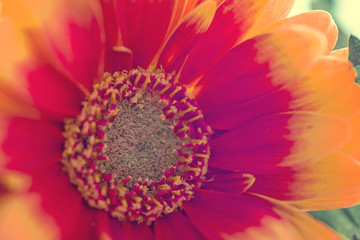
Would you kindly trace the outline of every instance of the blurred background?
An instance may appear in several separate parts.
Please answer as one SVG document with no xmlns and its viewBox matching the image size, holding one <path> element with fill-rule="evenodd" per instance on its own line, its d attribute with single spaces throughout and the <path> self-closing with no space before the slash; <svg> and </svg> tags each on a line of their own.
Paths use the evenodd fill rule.
<svg viewBox="0 0 360 240">
<path fill-rule="evenodd" d="M 338 41 L 335 47 L 335 49 L 343 48 L 348 46 L 348 40 L 350 33 L 360 39 L 360 0 L 297 0 L 290 15 L 295 15 L 306 11 L 322 9 L 330 12 L 338 27 L 339 33 Z M 347 239 L 352 240 L 360 240 L 360 205 L 348 208 L 323 211 L 308 212 L 309 214 L 326 224 L 342 235 Z"/>
<path fill-rule="evenodd" d="M 307 11 L 311 10 L 320 9 L 330 12 L 334 19 L 339 29 L 339 36 L 337 45 L 335 47 L 336 49 L 346 47 L 348 43 L 348 38 L 350 33 L 360 38 L 360 0 L 297 0 L 292 11 L 289 15 L 295 15 Z"/>
</svg>

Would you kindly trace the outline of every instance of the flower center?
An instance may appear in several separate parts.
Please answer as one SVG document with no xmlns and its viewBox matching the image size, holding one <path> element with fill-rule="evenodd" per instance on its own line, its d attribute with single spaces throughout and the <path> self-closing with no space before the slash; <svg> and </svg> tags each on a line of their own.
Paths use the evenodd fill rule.
<svg viewBox="0 0 360 240">
<path fill-rule="evenodd" d="M 83 108 L 79 116 L 65 121 L 64 131 L 65 141 L 62 163 L 72 182 L 81 193 L 90 206 L 107 211 L 114 217 L 121 221 L 130 220 L 149 224 L 161 215 L 171 213 L 181 206 L 183 201 L 189 201 L 193 196 L 194 190 L 200 187 L 205 178 L 207 170 L 207 162 L 210 154 L 208 140 L 211 130 L 209 126 L 205 123 L 201 112 L 194 101 L 188 97 L 185 87 L 175 83 L 172 76 L 159 71 L 151 72 L 139 69 L 135 69 L 128 72 L 105 74 L 102 83 L 94 86 L 94 90 L 83 103 Z"/>
<path fill-rule="evenodd" d="M 116 173 L 115 180 L 121 180 L 131 175 L 132 179 L 127 185 L 133 185 L 140 178 L 146 179 L 147 178 L 157 181 L 161 180 L 163 174 L 163 170 L 168 168 L 177 164 L 177 153 L 173 150 L 182 148 L 182 139 L 177 137 L 172 128 L 174 122 L 162 119 L 162 111 L 166 104 L 160 101 L 159 96 L 155 95 L 152 99 L 150 93 L 142 90 L 138 90 L 137 103 L 129 104 L 128 100 L 123 100 L 118 103 L 116 108 L 120 111 L 114 120 L 113 125 L 105 130 L 105 135 L 108 137 L 103 141 L 107 148 L 104 155 L 108 157 L 108 161 L 98 161 L 97 165 L 101 171 L 103 168 L 105 173 Z"/>
</svg>

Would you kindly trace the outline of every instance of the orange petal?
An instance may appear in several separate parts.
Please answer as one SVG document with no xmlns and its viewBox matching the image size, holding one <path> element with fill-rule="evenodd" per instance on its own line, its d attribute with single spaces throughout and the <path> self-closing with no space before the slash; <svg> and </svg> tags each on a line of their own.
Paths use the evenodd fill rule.
<svg viewBox="0 0 360 240">
<path fill-rule="evenodd" d="M 263 8 L 263 10 L 256 20 L 256 23 L 252 30 L 247 34 L 250 36 L 254 34 L 269 25 L 275 23 L 281 19 L 282 19 L 287 16 L 293 6 L 295 2 L 295 0 L 267 0 Z"/>
<path fill-rule="evenodd" d="M 348 207 L 360 202 L 360 163 L 355 159 L 347 155 L 340 153 L 335 153 L 314 163 L 310 163 L 299 168 L 298 167 L 285 169 L 279 173 L 271 174 L 266 173 L 255 175 L 256 181 L 248 191 L 257 193 L 274 198 L 290 202 L 293 204 L 306 210 L 315 210 Z"/>
<path fill-rule="evenodd" d="M 168 72 L 172 72 L 174 70 L 179 70 L 188 53 L 208 28 L 212 20 L 215 13 L 216 7 L 216 1 L 206 1 L 199 5 L 192 11 L 189 14 L 181 23 L 177 28 L 168 41 L 161 54 L 157 65 L 163 66 Z"/>
<path fill-rule="evenodd" d="M 285 19 L 274 25 L 270 28 L 274 28 L 295 25 L 306 25 L 315 29 L 322 32 L 326 36 L 328 40 L 328 45 L 324 50 L 324 54 L 329 54 L 335 46 L 337 40 L 338 32 L 336 25 L 330 14 L 324 11 L 319 10 L 317 11 L 312 11 L 304 13 Z"/>
<path fill-rule="evenodd" d="M 35 118 L 33 117 L 38 117 L 39 115 L 38 111 L 30 105 L 30 101 L 29 99 L 26 103 L 25 101 L 21 99 L 17 99 L 18 92 L 15 92 L 11 90 L 7 89 L 5 90 L 1 89 L 0 92 L 0 112 L 3 114 L 17 116 Z M 2 88 L 1 84 L 0 85 Z"/>
<path fill-rule="evenodd" d="M 31 240 L 42 239 L 47 240 L 58 239 L 60 238 L 59 231 L 54 221 L 39 208 L 39 200 L 35 194 L 28 194 L 26 195 L 5 195 L 0 198 L 0 239 L 27 239 Z"/>
<path fill-rule="evenodd" d="M 4 1 L 4 20 L 0 24 L 1 37 L 0 42 L 0 51 L 5 53 L 0 55 L 0 80 L 1 98 L 12 106 L 19 102 L 18 106 L 24 107 L 24 102 L 49 114 L 57 111 L 56 115 L 61 117 L 77 114 L 79 110 L 79 104 L 85 93 L 89 91 L 102 70 L 100 56 L 102 51 L 99 21 L 91 1 L 86 2 L 72 1 L 69 7 L 66 2 L 55 0 L 46 1 L 38 0 L 34 3 L 22 0 Z M 70 16 L 74 9 L 78 9 L 77 14 L 82 16 L 78 17 Z M 20 110 L 10 112 L 6 106 L 0 106 L 5 112 L 16 113 Z M 17 6 L 23 6 L 19 11 Z M 94 36 L 86 38 L 87 34 Z M 55 88 L 57 95 L 53 93 Z M 86 28 L 90 25 L 90 29 Z"/>
<path fill-rule="evenodd" d="M 167 39 L 169 35 L 173 31 L 180 21 L 185 15 L 185 9 L 188 8 L 187 11 L 191 11 L 194 6 L 193 3 L 195 1 L 179 0 L 177 0 L 174 8 L 169 26 L 167 32 L 165 36 L 165 39 Z"/>
<path fill-rule="evenodd" d="M 42 61 L 49 61 L 59 71 L 67 75 L 69 79 L 81 85 L 84 89 L 91 90 L 94 82 L 98 77 L 102 75 L 103 68 L 104 46 L 104 33 L 102 28 L 103 22 L 102 23 L 101 8 L 99 3 L 94 0 L 85 1 L 77 0 L 76 1 L 44 0 L 36 0 L 31 2 L 23 0 L 6 0 L 4 3 L 4 15 L 16 24 L 18 30 L 23 35 L 23 39 L 27 41 L 26 46 L 31 46 L 31 51 L 32 57 Z M 18 9 L 24 9 L 20 13 Z"/>
<path fill-rule="evenodd" d="M 349 123 L 351 127 L 352 131 L 352 137 L 344 147 L 342 150 L 346 153 L 348 154 L 352 154 L 358 152 L 360 149 L 360 144 L 359 146 L 360 140 L 360 112 L 357 113 L 357 114 L 353 116 L 349 119 Z M 358 107 L 360 111 L 360 107 L 358 105 Z"/>
<path fill-rule="evenodd" d="M 32 180 L 30 176 L 20 172 L 0 169 L 0 195 L 2 194 L 1 191 L 5 189 L 5 192 L 9 192 L 13 193 L 22 192 L 26 190 L 30 187 Z"/>
<path fill-rule="evenodd" d="M 295 232 L 299 233 L 299 239 L 307 240 L 308 239 L 324 239 L 343 240 L 343 238 L 336 233 L 331 229 L 319 221 L 313 218 L 307 214 L 300 211 L 296 210 L 289 205 L 274 199 L 268 198 L 264 196 L 257 196 L 266 200 L 273 206 L 274 206 L 273 210 L 289 223 L 293 227 Z M 291 237 L 290 240 L 294 239 Z"/>
<path fill-rule="evenodd" d="M 355 74 L 353 73 L 354 78 L 354 82 L 347 88 L 342 91 L 340 96 L 337 97 L 336 100 L 325 106 L 320 110 L 323 112 L 328 113 L 340 116 L 344 118 L 349 119 L 357 114 L 360 109 L 359 110 L 360 102 L 360 85 L 356 83 L 355 82 Z"/>
<path fill-rule="evenodd" d="M 341 95 L 350 88 L 355 87 L 354 81 L 355 75 L 355 71 L 351 68 L 351 64 L 350 62 L 331 57 L 321 57 L 312 69 L 302 78 L 297 81 L 293 81 L 292 83 L 285 87 L 292 94 L 294 99 L 290 104 L 290 109 L 314 110 L 318 110 L 325 107 L 325 106 L 334 104 Z M 347 108 L 354 104 L 354 103 L 349 102 L 343 106 Z"/>
<path fill-rule="evenodd" d="M 19 67 L 20 64 L 31 59 L 31 55 L 30 51 L 27 47 L 27 43 L 23 34 L 16 27 L 15 23 L 4 17 L 4 21 L 0 21 L 0 75 L 0 108 L 1 112 L 11 114 L 23 116 L 36 116 L 36 112 L 31 108 L 32 100 L 26 88 L 26 80 L 21 74 Z"/>
<path fill-rule="evenodd" d="M 201 1 L 198 0 L 189 0 L 185 1 L 187 2 L 185 7 L 184 10 L 183 15 L 186 16 L 196 5 L 197 4 Z"/>
<path fill-rule="evenodd" d="M 332 56 L 343 60 L 346 61 L 348 60 L 349 53 L 349 49 L 347 47 L 345 48 L 339 49 L 332 52 L 331 53 L 330 55 Z"/>
</svg>

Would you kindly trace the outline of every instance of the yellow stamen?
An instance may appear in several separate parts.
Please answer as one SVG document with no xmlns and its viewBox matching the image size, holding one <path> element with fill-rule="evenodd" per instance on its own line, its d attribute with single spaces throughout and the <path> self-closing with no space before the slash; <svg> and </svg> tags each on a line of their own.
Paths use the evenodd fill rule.
<svg viewBox="0 0 360 240">
<path fill-rule="evenodd" d="M 146 89 L 147 85 L 151 82 L 150 77 L 151 76 L 147 76 L 143 84 L 142 83 L 142 88 L 145 89 Z"/>
<path fill-rule="evenodd" d="M 177 130 L 176 132 L 177 134 L 183 132 L 187 130 L 187 126 L 185 126 L 182 128 Z"/>
<path fill-rule="evenodd" d="M 209 155 L 197 153 L 193 155 L 195 155 L 195 156 L 208 159 L 209 157 Z"/>
<path fill-rule="evenodd" d="M 197 120 L 203 117 L 203 115 L 201 114 L 199 115 L 194 117 L 186 121 L 187 122 L 192 122 Z"/>
<path fill-rule="evenodd" d="M 94 173 L 94 176 L 93 174 L 95 182 L 100 183 L 100 175 L 101 177 L 100 173 Z"/>
<path fill-rule="evenodd" d="M 180 156 L 179 158 L 178 156 L 178 161 L 182 163 L 187 162 L 185 163 L 190 163 L 193 161 L 189 158 L 185 158 L 184 156 Z"/>
<path fill-rule="evenodd" d="M 160 83 L 160 79 L 156 79 L 156 80 L 153 86 L 153 90 L 155 90 L 156 86 Z"/>
<path fill-rule="evenodd" d="M 121 202 L 123 206 L 127 208 L 128 207 L 128 203 L 127 203 L 126 199 L 122 199 Z"/>
<path fill-rule="evenodd" d="M 134 82 L 134 85 L 137 85 L 141 77 L 141 73 L 138 73 L 138 74 Z"/>
<path fill-rule="evenodd" d="M 162 94 L 168 90 L 171 86 L 171 84 L 169 84 L 165 86 L 159 93 L 160 94 Z"/>
<path fill-rule="evenodd" d="M 187 113 L 191 111 L 197 109 L 193 106 L 190 107 L 183 111 L 180 111 L 179 116 L 182 117 Z"/>
<path fill-rule="evenodd" d="M 108 189 L 108 185 L 106 184 L 102 184 L 101 187 L 101 193 L 104 197 L 106 194 Z"/>
<path fill-rule="evenodd" d="M 177 88 L 168 96 L 171 98 L 179 91 L 181 90 L 181 87 L 179 86 L 175 87 Z"/>
</svg>

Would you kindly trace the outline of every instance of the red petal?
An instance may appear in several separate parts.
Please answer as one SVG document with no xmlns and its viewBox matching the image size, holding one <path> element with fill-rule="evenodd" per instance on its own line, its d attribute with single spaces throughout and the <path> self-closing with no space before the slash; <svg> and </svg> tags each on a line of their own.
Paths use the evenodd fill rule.
<svg viewBox="0 0 360 240">
<path fill-rule="evenodd" d="M 104 64 L 105 48 L 102 30 L 97 19 L 93 16 L 88 16 L 88 14 L 82 14 L 72 10 L 79 16 L 81 17 L 80 23 L 72 19 L 66 19 L 58 13 L 58 21 L 67 24 L 62 26 L 54 33 L 50 31 L 45 34 L 49 42 L 50 50 L 52 50 L 54 55 L 53 61 L 59 63 L 63 71 L 69 74 L 69 78 L 76 82 L 81 84 L 86 90 L 91 91 L 94 83 L 101 80 L 104 68 Z M 87 21 L 83 22 L 85 18 Z"/>
<path fill-rule="evenodd" d="M 236 125 L 243 120 L 263 114 L 276 112 L 280 109 L 285 110 L 293 99 L 291 95 L 292 88 L 283 92 L 283 88 L 297 81 L 307 73 L 315 63 L 321 52 L 324 40 L 321 35 L 311 29 L 305 28 L 287 28 L 258 36 L 243 43 L 234 48 L 219 61 L 200 81 L 196 89 L 199 93 L 197 94 L 198 102 L 203 110 L 206 117 L 206 121 L 215 129 L 228 129 Z M 270 96 L 268 95 L 275 93 L 277 95 Z M 250 106 L 243 106 L 248 103 Z M 260 105 L 256 102 L 260 100 Z"/>
<path fill-rule="evenodd" d="M 294 112 L 269 115 L 249 121 L 215 139 L 211 139 L 212 152 L 209 164 L 213 166 L 230 170 L 237 170 L 241 172 L 253 174 L 256 173 L 266 173 L 279 172 L 284 167 L 291 166 L 291 167 L 304 165 L 328 155 L 343 147 L 350 137 L 350 129 L 348 124 L 342 119 L 334 116 L 310 112 Z"/>
<path fill-rule="evenodd" d="M 214 19 L 205 35 L 197 44 L 191 52 L 182 70 L 180 77 L 181 81 L 185 83 L 188 83 L 200 76 L 206 71 L 233 46 L 234 46 L 238 39 L 242 39 L 252 26 L 255 21 L 257 13 L 260 11 L 263 6 L 258 1 L 257 3 L 240 0 L 230 0 L 224 2 L 217 10 Z"/>
<path fill-rule="evenodd" d="M 63 140 L 61 128 L 44 121 L 15 118 L 9 121 L 8 131 L 2 146 L 3 151 L 10 160 L 5 167 L 11 169 L 29 174 L 32 178 L 32 184 L 29 191 L 39 193 L 41 200 L 41 205 L 46 212 L 53 218 L 59 227 L 63 238 L 70 239 L 87 239 L 91 234 L 90 222 L 91 218 L 90 213 L 83 203 L 81 195 L 71 183 L 67 175 L 62 172 L 62 166 L 60 162 L 61 157 Z"/>
<path fill-rule="evenodd" d="M 258 28 L 263 28 L 275 22 L 287 13 L 293 1 L 258 1 L 236 0 L 231 0 L 225 1 L 219 6 L 213 21 L 204 37 L 201 39 L 190 53 L 188 58 L 182 70 L 180 78 L 184 83 L 188 83 L 202 75 L 228 51 L 234 46 L 246 37 L 250 30 L 254 31 Z"/>
<path fill-rule="evenodd" d="M 155 240 L 165 240 L 169 239 L 173 240 L 192 239 L 190 240 L 205 239 L 198 231 L 190 220 L 180 212 L 173 212 L 175 213 L 168 214 L 156 220 L 154 224 L 155 228 Z"/>
<path fill-rule="evenodd" d="M 196 43 L 204 34 L 208 28 L 212 20 L 215 13 L 216 7 L 216 2 L 212 1 L 206 1 L 195 8 L 181 23 L 172 34 L 170 38 L 167 42 L 162 52 L 158 61 L 158 65 L 163 67 L 167 72 L 178 71 L 182 65 L 187 55 Z"/>
<path fill-rule="evenodd" d="M 199 190 L 196 195 L 194 200 L 183 204 L 185 212 L 186 212 L 191 220 L 203 235 L 208 239 L 222 239 L 231 237 L 235 238 L 235 234 L 244 232 L 248 228 L 262 225 L 263 218 L 267 216 L 275 220 L 280 218 L 277 214 L 273 212 L 269 206 L 264 205 L 261 201 L 240 195 L 239 196 L 204 190 Z"/>
<path fill-rule="evenodd" d="M 162 1 L 157 0 L 155 1 L 145 0 L 139 1 L 125 0 L 125 1 L 116 1 L 116 10 L 117 18 L 121 33 L 122 39 L 122 44 L 133 52 L 134 56 L 134 62 L 133 67 L 135 68 L 139 66 L 143 68 L 147 68 L 159 49 L 164 40 L 167 30 L 169 26 L 176 0 Z"/>
<path fill-rule="evenodd" d="M 202 189 L 234 193 L 243 193 L 247 191 L 251 187 L 255 181 L 255 177 L 250 174 L 246 174 L 237 172 L 235 172 L 216 168 L 210 166 L 207 174 L 210 178 L 202 187 Z"/>
<path fill-rule="evenodd" d="M 93 81 L 98 78 L 101 54 L 102 50 L 101 37 L 98 21 L 89 1 L 84 2 L 74 1 L 48 1 L 38 0 L 30 2 L 22 0 L 4 1 L 5 16 L 4 24 L 1 24 L 0 31 L 7 37 L 2 38 L 1 45 L 6 46 L 11 53 L 1 57 L 0 61 L 2 66 L 0 70 L 1 74 L 2 95 L 4 93 L 28 102 L 28 93 L 23 91 L 24 86 L 29 86 L 28 79 L 30 72 L 37 71 L 47 72 L 47 86 L 64 84 L 60 88 L 69 87 L 71 83 L 61 83 L 61 81 L 73 82 L 73 86 L 68 92 L 77 94 L 79 91 L 71 89 L 75 86 L 86 92 L 92 88 Z M 67 103 L 59 109 L 58 115 L 73 113 L 74 105 L 68 109 Z M 47 103 L 41 98 L 41 108 L 48 108 Z M 51 77 L 55 78 L 53 85 Z M 47 67 L 51 70 L 43 70 Z M 69 98 L 73 100 L 77 96 Z M 36 102 L 40 99 L 35 97 Z"/>
<path fill-rule="evenodd" d="M 7 168 L 26 173 L 31 175 L 35 175 L 43 169 L 50 166 L 58 165 L 61 158 L 63 141 L 62 131 L 60 126 L 56 126 L 48 122 L 41 120 L 33 120 L 21 118 L 14 118 L 9 120 L 5 137 L 1 147 L 4 153 L 9 159 L 9 161 L 6 165 Z"/>
<path fill-rule="evenodd" d="M 154 239 L 154 235 L 147 225 L 145 224 L 140 224 L 133 222 L 128 222 L 122 223 L 118 221 L 115 219 L 110 219 L 110 230 L 113 237 L 113 239 L 117 239 L 138 240 L 138 239 L 145 240 L 150 240 Z"/>
<path fill-rule="evenodd" d="M 113 0 L 100 0 L 100 1 L 102 8 L 104 20 L 104 25 L 106 44 L 105 68 L 105 71 L 109 72 L 113 72 L 112 65 L 112 58 L 111 60 L 112 55 L 113 47 L 116 46 L 118 38 L 118 27 L 116 19 L 115 8 L 115 4 Z"/>
<path fill-rule="evenodd" d="M 115 72 L 117 71 L 121 72 L 121 71 L 125 70 L 129 71 L 131 69 L 132 65 L 133 58 L 133 54 L 130 49 L 129 49 L 122 46 L 120 47 L 114 47 L 112 51 L 112 53 L 111 72 Z"/>
<path fill-rule="evenodd" d="M 33 71 L 29 71 L 27 79 L 29 83 L 29 92 L 34 101 L 34 105 L 43 113 L 52 117 L 56 117 L 61 119 L 65 117 L 72 117 L 80 113 L 81 107 L 81 101 L 84 101 L 85 96 L 81 90 L 57 71 L 49 65 L 39 67 Z"/>
<path fill-rule="evenodd" d="M 356 204 L 360 201 L 360 165 L 356 159 L 341 153 L 336 153 L 328 157 L 314 163 L 308 164 L 300 168 L 289 168 L 281 173 L 271 174 L 266 173 L 255 175 L 256 181 L 248 192 L 253 192 L 272 197 L 277 199 L 289 201 L 298 206 L 306 210 L 317 210 L 346 207 Z"/>
<path fill-rule="evenodd" d="M 235 195 L 212 191 L 199 190 L 195 197 L 194 201 L 184 203 L 184 208 L 190 219 L 203 235 L 208 239 L 249 239 L 253 240 L 262 239 L 289 239 L 296 240 L 300 239 L 304 240 L 309 239 L 341 239 L 339 236 L 309 216 L 294 209 L 273 200 L 269 201 L 255 196 L 243 195 Z"/>
<path fill-rule="evenodd" d="M 273 88 L 269 87 L 268 93 L 263 96 L 250 101 L 243 99 L 239 96 L 239 100 L 231 103 L 217 104 L 213 106 L 201 107 L 205 114 L 207 122 L 211 124 L 214 128 L 227 129 L 240 124 L 245 121 L 265 115 L 293 110 L 330 112 L 330 113 L 344 117 L 353 114 L 357 111 L 357 103 L 360 99 L 352 96 L 357 96 L 359 91 L 353 80 L 355 74 L 351 67 L 350 63 L 344 61 L 331 58 L 321 58 L 314 67 L 304 76 L 295 80 L 293 78 L 279 88 L 275 86 Z M 325 110 L 331 108 L 337 108 L 334 106 L 339 106 L 339 111 Z M 255 84 L 259 86 L 262 83 L 260 78 Z M 342 95 L 348 96 L 342 100 Z M 224 98 L 229 97 L 224 94 Z"/>
<path fill-rule="evenodd" d="M 87 207 L 83 201 L 81 194 L 77 191 L 76 187 L 71 184 L 68 175 L 62 171 L 62 168 L 60 163 L 52 167 L 45 170 L 41 173 L 33 177 L 33 183 L 29 191 L 39 193 L 41 198 L 41 206 L 56 222 L 61 232 L 62 239 L 76 240 L 77 239 L 95 239 L 95 231 L 94 224 L 96 219 L 93 211 L 99 211 Z"/>
<path fill-rule="evenodd" d="M 110 215 L 105 211 L 96 211 L 96 221 L 95 225 L 96 231 L 96 239 L 113 239 L 115 238 L 110 236 L 112 236 L 110 229 Z M 117 221 L 118 220 L 112 219 L 113 220 Z"/>
</svg>

